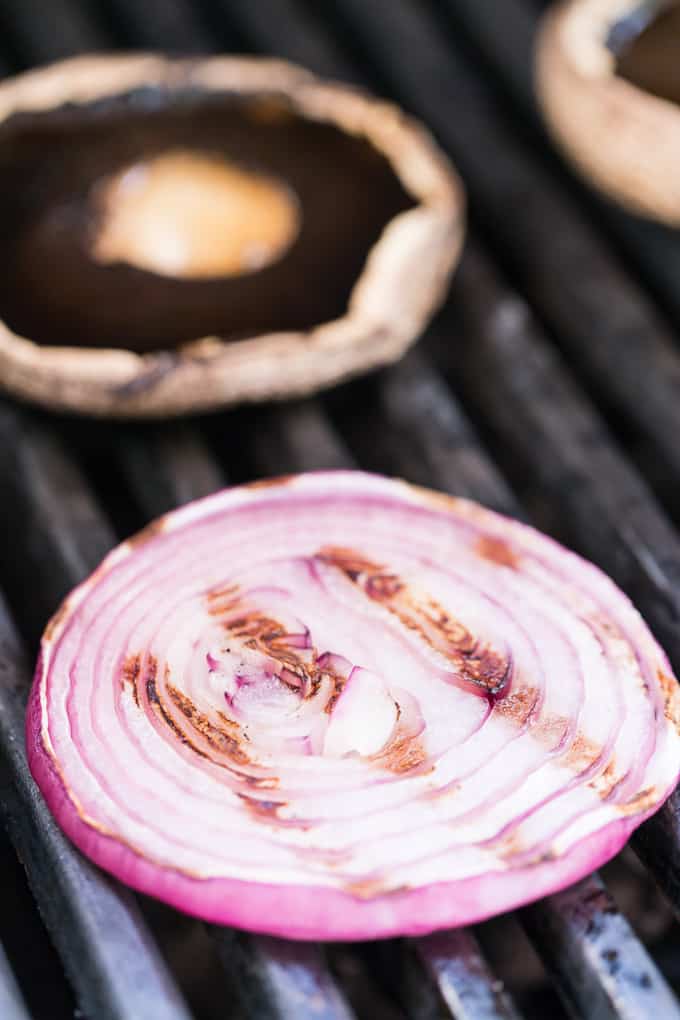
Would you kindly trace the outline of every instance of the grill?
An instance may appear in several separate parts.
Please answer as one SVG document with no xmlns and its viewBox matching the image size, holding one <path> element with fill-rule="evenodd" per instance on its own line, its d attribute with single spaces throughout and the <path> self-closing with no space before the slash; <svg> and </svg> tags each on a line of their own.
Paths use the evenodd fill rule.
<svg viewBox="0 0 680 1020">
<path fill-rule="evenodd" d="M 672 910 L 680 907 L 680 794 L 647 822 L 619 861 L 561 894 L 472 930 L 376 944 L 320 946 L 216 930 L 131 894 L 93 868 L 62 837 L 31 783 L 23 750 L 23 714 L 29 670 L 42 626 L 65 592 L 91 570 L 115 541 L 153 516 L 224 485 L 267 474 L 359 465 L 466 496 L 533 522 L 601 565 L 632 596 L 680 670 L 680 350 L 680 245 L 672 231 L 634 220 L 593 196 L 561 165 L 544 138 L 531 94 L 530 53 L 539 0 L 327 0 L 271 0 L 2 0 L 0 58 L 5 73 L 84 50 L 151 47 L 177 52 L 270 51 L 392 96 L 428 123 L 464 175 L 471 203 L 470 238 L 447 305 L 424 339 L 400 364 L 313 400 L 245 410 L 167 426 L 120 426 L 56 419 L 3 400 L 0 406 L 0 691 L 0 881 L 0 1012 L 1 1020 L 66 1020 L 216 1020 L 221 1017 L 302 1020 L 576 1017 L 637 1020 L 680 1017 L 678 947 Z"/>
</svg>

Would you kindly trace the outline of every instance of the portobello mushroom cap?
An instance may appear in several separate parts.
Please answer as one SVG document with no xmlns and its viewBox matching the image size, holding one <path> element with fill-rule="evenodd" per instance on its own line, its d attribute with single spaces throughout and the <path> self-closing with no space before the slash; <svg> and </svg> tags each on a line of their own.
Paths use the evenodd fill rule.
<svg viewBox="0 0 680 1020">
<path fill-rule="evenodd" d="M 398 108 L 349 86 L 324 81 L 299 67 L 277 60 L 225 57 L 186 60 L 143 54 L 82 56 L 8 80 L 0 86 L 0 166 L 8 255 L 0 288 L 0 381 L 8 391 L 51 408 L 119 418 L 180 415 L 250 401 L 306 394 L 399 358 L 420 333 L 444 296 L 464 235 L 464 196 L 458 177 L 425 129 Z"/>
<path fill-rule="evenodd" d="M 536 41 L 535 74 L 537 95 L 549 127 L 567 156 L 597 187 L 633 212 L 675 226 L 680 226 L 680 4 L 675 0 L 568 0 L 551 7 L 542 20 Z"/>
</svg>

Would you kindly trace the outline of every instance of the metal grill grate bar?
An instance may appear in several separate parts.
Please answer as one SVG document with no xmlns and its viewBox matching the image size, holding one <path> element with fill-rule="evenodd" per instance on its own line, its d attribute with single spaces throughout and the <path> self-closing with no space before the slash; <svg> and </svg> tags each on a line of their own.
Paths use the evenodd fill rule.
<svg viewBox="0 0 680 1020">
<path fill-rule="evenodd" d="M 147 46 L 153 49 L 165 49 L 183 54 L 209 52 L 215 48 L 209 32 L 199 19 L 189 0 L 146 0 L 142 5 L 135 0 L 105 0 L 103 5 L 123 34 L 130 43 L 138 47 Z"/>
<path fill-rule="evenodd" d="M 597 877 L 592 876 L 577 885 L 553 896 L 553 903 L 560 909 L 547 911 L 541 902 L 523 910 L 524 920 L 550 973 L 554 976 L 568 1006 L 575 1017 L 595 1017 L 599 1020 L 647 1020 L 654 1016 L 670 1020 L 680 1016 L 678 1004 L 647 953 Z"/>
<path fill-rule="evenodd" d="M 474 430 L 439 372 L 435 370 L 425 355 L 423 345 L 410 352 L 401 362 L 385 370 L 377 381 L 362 384 L 362 398 L 354 403 L 342 419 L 342 427 L 352 438 L 363 464 L 374 470 L 402 476 L 417 484 L 437 487 L 460 496 L 478 500 L 488 506 L 517 517 L 522 516 L 522 512 L 504 479 L 482 449 Z M 436 327 L 427 334 L 431 338 L 438 332 Z"/>
<path fill-rule="evenodd" d="M 29 774 L 25 757 L 23 733 L 23 703 L 28 682 L 27 672 L 18 665 L 21 658 L 13 629 L 4 607 L 0 606 L 0 636 L 3 683 L 0 689 L 0 742 L 13 782 L 1 792 L 8 832 L 27 871 L 31 888 L 86 1015 L 107 1020 L 189 1020 L 190 1015 L 182 1003 L 162 960 L 148 935 L 133 898 L 104 877 L 75 851 L 59 830 Z"/>
<path fill-rule="evenodd" d="M 26 1009 L 19 989 L 15 981 L 2 946 L 0 944 L 0 1017 L 4 1020 L 30 1020 L 29 1015 Z"/>
<path fill-rule="evenodd" d="M 241 1006 L 248 1020 L 351 1020 L 354 1016 L 329 971 L 321 947 L 310 943 L 297 943 L 263 936 L 255 937 L 225 929 L 215 929 L 214 933 L 223 963 L 241 1000 Z"/>
<path fill-rule="evenodd" d="M 247 0 L 220 0 L 220 5 L 228 19 L 237 26 L 240 32 L 256 49 L 283 56 L 291 61 L 298 62 L 323 76 L 334 77 L 351 82 L 361 83 L 360 77 L 323 26 L 312 17 L 303 15 L 297 0 L 267 0 L 263 3 L 254 4 Z"/>
<path fill-rule="evenodd" d="M 0 749 L 12 781 L 3 790 L 2 803 L 10 836 L 26 868 L 31 887 L 84 1011 L 98 1020 L 189 1020 L 189 1015 L 129 893 L 108 880 L 80 856 L 60 832 L 28 772 L 24 747 L 24 703 L 30 680 L 12 624 L 4 607 L 0 604 Z M 6 538 L 2 555 L 22 564 L 31 582 L 31 626 L 55 607 L 55 595 L 62 594 L 95 566 L 114 538 L 95 509 L 85 484 L 53 438 L 26 424 L 24 418 L 5 407 L 0 415 L 0 518 Z"/>
<path fill-rule="evenodd" d="M 7 32 L 2 46 L 13 45 L 29 63 L 41 63 L 74 55 L 87 47 L 92 49 L 103 48 L 106 44 L 104 34 L 85 8 L 73 5 L 69 0 L 50 0 L 49 4 L 38 0 L 23 0 L 19 3 L 14 3 L 9 0 L 0 0 L 0 22 Z"/>
<path fill-rule="evenodd" d="M 111 438 L 111 454 L 117 463 L 127 486 L 133 495 L 145 519 L 155 518 L 172 509 L 216 491 L 225 485 L 224 476 L 198 433 L 190 428 L 171 424 L 164 428 L 153 428 L 142 433 L 123 432 Z"/>
<path fill-rule="evenodd" d="M 336 432 L 319 404 L 314 401 L 261 410 L 247 432 L 245 439 L 258 474 L 271 475 L 321 469 L 348 469 L 356 466 L 349 450 Z"/>
<path fill-rule="evenodd" d="M 0 523 L 8 540 L 0 544 L 0 561 L 4 582 L 22 603 L 22 629 L 36 645 L 48 614 L 52 613 L 70 588 L 84 577 L 109 549 L 115 538 L 95 504 L 77 469 L 54 437 L 29 415 L 4 404 L 0 408 Z"/>
<path fill-rule="evenodd" d="M 434 979 L 451 1014 L 457 1020 L 519 1020 L 519 1015 L 504 989 L 503 984 L 495 979 L 482 956 L 477 942 L 471 934 L 464 930 L 439 933 L 417 940 L 416 949 L 427 973 Z M 416 1020 L 424 1014 L 418 1012 L 417 992 L 412 1011 Z"/>
</svg>

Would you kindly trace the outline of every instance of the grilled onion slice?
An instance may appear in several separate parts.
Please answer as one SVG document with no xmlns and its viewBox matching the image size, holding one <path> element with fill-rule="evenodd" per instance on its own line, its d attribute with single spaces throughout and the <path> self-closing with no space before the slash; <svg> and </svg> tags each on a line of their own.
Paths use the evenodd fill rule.
<svg viewBox="0 0 680 1020">
<path fill-rule="evenodd" d="M 60 825 L 85 854 L 129 885 L 209 920 L 295 938 L 349 939 L 415 933 L 476 921 L 559 889 L 605 862 L 670 793 L 680 772 L 679 699 L 669 663 L 631 603 L 600 571 L 530 528 L 469 503 L 368 474 L 341 472 L 303 475 L 231 489 L 167 515 L 111 553 L 94 574 L 69 596 L 45 632 L 28 714 L 28 748 L 32 772 Z"/>
</svg>

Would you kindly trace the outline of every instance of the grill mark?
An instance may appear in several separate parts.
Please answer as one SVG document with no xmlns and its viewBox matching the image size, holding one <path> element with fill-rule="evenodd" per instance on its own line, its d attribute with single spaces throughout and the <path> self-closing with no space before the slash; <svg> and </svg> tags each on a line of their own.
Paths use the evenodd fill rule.
<svg viewBox="0 0 680 1020">
<path fill-rule="evenodd" d="M 579 773 L 588 769 L 602 756 L 603 751 L 603 747 L 599 745 L 581 733 L 577 733 L 569 748 L 565 752 L 561 759 L 562 762 L 575 771 Z"/>
<path fill-rule="evenodd" d="M 351 862 L 353 858 L 352 850 L 348 849 L 326 848 L 296 846 L 292 848 L 296 857 L 302 861 L 310 861 L 314 866 L 322 863 L 330 869 L 335 870 L 348 866 Z"/>
<path fill-rule="evenodd" d="M 214 724 L 204 713 L 200 712 L 189 698 L 172 685 L 168 683 L 167 688 L 168 694 L 175 705 L 188 721 L 193 728 L 213 749 L 225 755 L 237 764 L 248 764 L 250 759 L 241 746 L 238 739 Z"/>
<path fill-rule="evenodd" d="M 254 798 L 244 793 L 239 792 L 237 795 L 249 812 L 259 819 L 263 818 L 268 821 L 278 820 L 278 811 L 288 803 L 284 801 L 274 801 Z"/>
<path fill-rule="evenodd" d="M 292 474 L 285 474 L 283 475 L 260 479 L 247 483 L 246 488 L 255 490 L 265 488 L 284 486 L 288 485 L 296 479 L 296 475 Z"/>
<path fill-rule="evenodd" d="M 315 558 L 339 569 L 353 581 L 357 581 L 362 574 L 370 575 L 383 572 L 383 569 L 353 550 L 346 547 L 326 546 L 317 553 Z"/>
<path fill-rule="evenodd" d="M 209 756 L 189 740 L 186 735 L 180 728 L 167 710 L 159 697 L 156 684 L 157 668 L 157 659 L 151 655 L 148 659 L 145 674 L 145 687 L 148 701 L 157 717 L 166 724 L 182 744 L 189 747 L 201 757 L 208 758 Z"/>
<path fill-rule="evenodd" d="M 257 776 L 248 774 L 241 777 L 247 786 L 259 789 L 275 789 L 279 787 L 280 781 L 278 777 L 274 776 Z"/>
<path fill-rule="evenodd" d="M 527 867 L 531 867 L 549 863 L 563 856 L 549 845 L 546 849 L 531 853 L 520 861 L 520 866 Z"/>
<path fill-rule="evenodd" d="M 164 721 L 173 732 L 183 745 L 190 747 L 196 753 L 207 760 L 209 756 L 188 739 L 184 733 L 164 707 L 160 701 L 157 704 L 158 709 Z"/>
<path fill-rule="evenodd" d="M 437 801 L 456 797 L 462 788 L 462 783 L 458 780 L 452 780 L 444 785 L 427 789 L 423 794 L 423 798 L 430 801 Z"/>
<path fill-rule="evenodd" d="M 482 535 L 475 544 L 475 550 L 480 557 L 501 566 L 505 566 L 514 569 L 518 567 L 519 560 L 517 556 L 505 540 L 500 538 L 487 535 Z"/>
<path fill-rule="evenodd" d="M 545 839 L 541 838 L 536 842 L 528 844 L 523 837 L 522 828 L 524 822 L 512 823 L 504 830 L 488 839 L 483 840 L 476 845 L 493 851 L 498 858 L 516 867 L 530 867 L 551 861 L 562 855 L 555 851 L 550 844 L 546 845 Z"/>
<path fill-rule="evenodd" d="M 151 655 L 148 660 L 145 675 L 145 687 L 149 703 L 156 716 L 166 724 L 183 746 L 189 748 L 200 757 L 219 767 L 226 768 L 230 773 L 234 771 L 231 767 L 211 756 L 188 737 L 168 711 L 159 696 L 156 683 L 157 671 L 157 659 Z M 238 754 L 234 753 L 230 754 L 228 750 L 216 743 L 211 741 L 208 736 L 202 734 L 213 749 L 225 754 L 236 764 L 248 764 L 250 760 L 239 747 Z M 166 666 L 165 674 L 167 690 L 172 698 L 175 693 L 181 700 L 185 697 L 171 685 L 167 684 L 170 669 Z M 247 782 L 252 778 L 235 771 L 240 780 Z M 229 736 L 228 739 L 238 746 L 238 742 Z M 185 699 L 188 704 L 193 706 L 189 699 Z M 259 782 L 259 778 L 253 781 Z"/>
<path fill-rule="evenodd" d="M 340 675 L 326 669 L 319 675 L 319 683 L 325 677 L 329 677 L 333 685 L 333 690 L 324 707 L 324 712 L 329 715 L 332 714 L 334 708 L 343 690 L 347 680 Z"/>
<path fill-rule="evenodd" d="M 122 667 L 120 680 L 122 689 L 129 686 L 136 705 L 140 707 L 139 694 L 137 683 L 141 668 L 141 653 L 127 655 Z"/>
<path fill-rule="evenodd" d="M 403 582 L 394 574 L 385 573 L 383 574 L 377 574 L 369 577 L 366 583 L 366 591 L 372 599 L 379 601 L 393 599 L 404 590 L 405 586 Z"/>
<path fill-rule="evenodd" d="M 282 667 L 277 674 L 279 681 L 307 700 L 317 695 L 324 679 L 330 680 L 333 690 L 323 710 L 330 713 L 346 682 L 346 678 L 325 666 L 320 666 L 318 651 L 314 646 L 299 650 L 288 644 L 289 634 L 280 622 L 257 609 L 249 609 L 239 596 L 237 585 L 232 585 L 207 593 L 208 612 L 216 617 L 228 614 L 230 618 L 223 623 L 225 631 L 236 641 L 242 642 L 245 647 L 259 652 Z"/>
<path fill-rule="evenodd" d="M 426 770 L 420 769 L 427 760 L 427 753 L 421 741 L 411 736 L 397 734 L 386 746 L 382 751 L 372 757 L 373 762 L 383 768 L 398 775 L 419 769 L 423 775 L 434 770 L 433 764 Z"/>
<path fill-rule="evenodd" d="M 240 731 L 240 727 L 239 724 L 228 716 L 222 711 L 218 710 L 216 713 L 223 725 L 229 729 L 235 729 Z"/>
<path fill-rule="evenodd" d="M 625 777 L 619 773 L 617 764 L 615 759 L 611 759 L 601 774 L 593 778 L 587 785 L 595 791 L 602 800 L 606 800 L 612 797 L 618 787 Z"/>
<path fill-rule="evenodd" d="M 344 892 L 355 898 L 363 900 L 367 900 L 390 895 L 396 895 L 406 893 L 412 891 L 408 885 L 402 884 L 398 886 L 390 885 L 386 879 L 382 878 L 365 878 L 351 881 L 343 885 Z"/>
<path fill-rule="evenodd" d="M 615 806 L 621 814 L 626 815 L 640 813 L 657 804 L 658 798 L 658 793 L 655 786 L 646 788 L 629 800 L 621 804 Z"/>
<path fill-rule="evenodd" d="M 527 848 L 519 832 L 519 826 L 515 826 L 511 832 L 499 837 L 496 837 L 484 843 L 484 846 L 492 849 L 498 857 L 506 861 L 512 860 L 527 852 Z"/>
<path fill-rule="evenodd" d="M 287 801 L 275 801 L 255 798 L 246 793 L 239 792 L 237 795 L 248 812 L 257 821 L 275 825 L 281 828 L 293 828 L 307 831 L 312 827 L 312 823 L 306 820 L 288 819 L 279 817 L 279 811 L 287 806 Z"/>
<path fill-rule="evenodd" d="M 210 616 L 221 616 L 228 612 L 237 605 L 238 589 L 238 585 L 234 584 L 230 584 L 220 588 L 211 590 L 206 593 L 207 610 Z"/>
<path fill-rule="evenodd" d="M 150 540 L 163 532 L 166 525 L 165 517 L 161 517 L 152 521 L 140 530 L 128 538 L 127 545 L 132 549 L 138 548 L 145 544 Z"/>
<path fill-rule="evenodd" d="M 548 748 L 557 749 L 568 733 L 570 725 L 570 720 L 563 716 L 555 715 L 547 715 L 543 717 L 538 717 L 532 726 L 530 722 L 532 735 Z M 598 757 L 602 749 L 593 743 L 592 748 L 598 750 Z M 579 739 L 580 735 L 574 738 Z"/>
<path fill-rule="evenodd" d="M 669 675 L 659 668 L 657 671 L 657 678 L 662 691 L 664 702 L 664 715 L 675 727 L 680 733 L 680 685 L 673 675 Z"/>
<path fill-rule="evenodd" d="M 516 689 L 514 687 L 501 698 L 497 698 L 493 704 L 493 712 L 500 715 L 517 726 L 523 726 L 529 719 L 538 701 L 538 692 L 537 688 L 521 687 Z"/>
<path fill-rule="evenodd" d="M 511 661 L 488 645 L 480 644 L 471 632 L 459 621 L 452 619 L 434 599 L 422 600 L 396 575 L 352 550 L 339 547 L 324 547 L 315 555 L 318 560 L 339 570 L 374 602 L 379 602 L 406 627 L 416 633 L 432 649 L 445 656 L 463 680 L 491 695 L 500 693 L 508 683 L 511 670 Z"/>
<path fill-rule="evenodd" d="M 277 645 L 286 635 L 286 631 L 277 621 L 256 610 L 244 611 L 243 615 L 229 621 L 225 626 L 234 637 L 243 639 L 252 638 L 268 648 L 273 644 Z"/>
<path fill-rule="evenodd" d="M 206 597 L 209 602 L 214 600 L 236 595 L 238 591 L 238 584 L 232 583 L 220 588 L 213 588 L 206 593 Z"/>
<path fill-rule="evenodd" d="M 532 722 L 531 716 L 538 699 L 538 691 L 534 688 L 520 688 L 495 701 L 493 711 L 517 727 L 521 727 L 528 724 L 528 734 L 548 749 L 557 749 L 568 732 L 571 722 L 567 717 L 558 715 L 547 715 Z M 578 731 L 567 748 L 556 756 L 555 764 L 567 767 L 577 774 L 585 772 L 599 761 L 604 751 L 604 747 Z M 614 765 L 613 760 L 605 771 L 606 780 L 595 780 L 590 784 L 604 800 L 610 795 L 615 785 L 612 780 Z"/>
<path fill-rule="evenodd" d="M 145 686 L 148 700 L 151 704 L 160 705 L 160 701 L 156 687 L 157 665 L 157 660 L 155 656 L 149 655 L 147 658 L 145 673 Z"/>
</svg>

